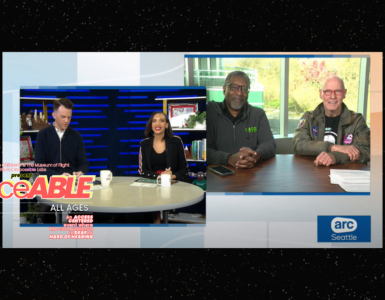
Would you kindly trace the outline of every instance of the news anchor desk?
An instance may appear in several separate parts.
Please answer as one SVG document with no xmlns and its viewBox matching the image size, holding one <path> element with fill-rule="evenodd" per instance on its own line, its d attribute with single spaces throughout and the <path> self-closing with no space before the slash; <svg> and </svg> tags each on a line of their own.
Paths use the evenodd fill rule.
<svg viewBox="0 0 385 300">
<path fill-rule="evenodd" d="M 280 154 L 268 160 L 258 161 L 254 167 L 250 169 L 237 169 L 231 166 L 225 166 L 237 172 L 234 175 L 220 176 L 208 169 L 211 165 L 207 167 L 207 192 L 232 192 L 255 193 L 346 193 L 339 185 L 330 183 L 330 169 L 357 170 L 371 170 L 367 165 L 359 163 L 352 163 L 328 166 L 314 166 L 315 157 L 289 154 Z"/>
<path fill-rule="evenodd" d="M 113 177 L 109 187 L 101 189 L 93 190 L 92 198 L 88 199 L 45 199 L 45 203 L 49 205 L 56 204 L 62 204 L 63 209 L 67 208 L 68 204 L 88 205 L 88 212 L 121 213 L 148 212 L 159 211 L 163 211 L 163 222 L 168 223 L 168 210 L 189 206 L 200 202 L 204 197 L 204 191 L 197 186 L 179 181 L 168 188 L 158 186 L 154 187 L 130 186 L 140 177 Z M 58 215 L 56 223 L 62 223 L 61 218 L 61 211 Z"/>
</svg>

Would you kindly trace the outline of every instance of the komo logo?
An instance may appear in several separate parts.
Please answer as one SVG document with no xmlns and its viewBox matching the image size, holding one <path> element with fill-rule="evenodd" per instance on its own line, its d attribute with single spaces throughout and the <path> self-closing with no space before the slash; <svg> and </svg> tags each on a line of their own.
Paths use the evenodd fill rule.
<svg viewBox="0 0 385 300">
<path fill-rule="evenodd" d="M 352 232 L 356 230 L 358 226 L 357 223 L 357 221 L 351 218 L 347 218 L 337 217 L 333 219 L 331 223 L 331 229 L 336 233 L 341 233 Z"/>
</svg>

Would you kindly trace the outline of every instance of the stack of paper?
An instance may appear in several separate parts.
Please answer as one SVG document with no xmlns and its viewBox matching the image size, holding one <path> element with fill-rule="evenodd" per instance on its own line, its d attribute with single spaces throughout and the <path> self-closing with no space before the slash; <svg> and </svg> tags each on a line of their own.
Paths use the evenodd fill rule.
<svg viewBox="0 0 385 300">
<path fill-rule="evenodd" d="M 104 189 L 111 188 L 109 186 L 95 185 L 92 186 L 94 187 L 90 190 L 92 191 Z"/>
<path fill-rule="evenodd" d="M 331 184 L 339 184 L 341 188 L 348 192 L 370 192 L 370 171 L 350 170 L 345 170 L 331 169 L 330 172 Z"/>
<path fill-rule="evenodd" d="M 141 182 L 135 182 L 129 185 L 131 186 L 146 187 L 155 187 L 158 185 L 156 184 Z"/>
</svg>

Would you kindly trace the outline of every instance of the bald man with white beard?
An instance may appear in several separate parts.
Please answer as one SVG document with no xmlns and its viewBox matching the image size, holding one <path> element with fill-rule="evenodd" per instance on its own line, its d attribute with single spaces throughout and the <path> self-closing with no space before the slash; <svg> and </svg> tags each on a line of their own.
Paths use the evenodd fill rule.
<svg viewBox="0 0 385 300">
<path fill-rule="evenodd" d="M 319 91 L 319 95 L 322 101 L 313 112 L 306 112 L 301 118 L 295 131 L 292 141 L 295 154 L 315 156 L 316 158 L 314 162 L 317 167 L 323 165 L 327 166 L 355 161 L 363 163 L 370 161 L 370 131 L 362 115 L 349 110 L 343 102 L 347 92 L 345 88 L 343 80 L 337 76 L 331 76 L 325 80 L 323 87 Z"/>
</svg>

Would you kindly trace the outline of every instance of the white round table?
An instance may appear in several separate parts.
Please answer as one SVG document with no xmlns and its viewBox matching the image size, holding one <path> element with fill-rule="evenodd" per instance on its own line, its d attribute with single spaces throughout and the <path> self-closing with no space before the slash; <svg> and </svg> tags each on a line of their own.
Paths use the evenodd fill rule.
<svg viewBox="0 0 385 300">
<path fill-rule="evenodd" d="M 140 177 L 113 177 L 109 187 L 100 189 L 93 189 L 92 199 L 44 199 L 44 203 L 50 205 L 54 204 L 61 205 L 58 209 L 63 208 L 65 212 L 68 205 L 88 205 L 88 212 L 121 213 L 163 211 L 163 222 L 168 223 L 168 210 L 189 206 L 200 202 L 204 197 L 204 191 L 195 185 L 179 181 L 169 187 L 164 187 L 158 186 L 154 187 L 136 186 L 131 185 Z M 58 211 L 59 218 L 57 218 L 57 223 L 61 223 L 61 211 Z M 98 184 L 93 186 L 97 188 Z"/>
</svg>

